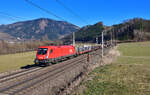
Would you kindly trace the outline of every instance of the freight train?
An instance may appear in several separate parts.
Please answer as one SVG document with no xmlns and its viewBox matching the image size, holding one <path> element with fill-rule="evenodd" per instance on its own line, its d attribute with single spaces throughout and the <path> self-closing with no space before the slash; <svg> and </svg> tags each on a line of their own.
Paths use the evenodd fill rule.
<svg viewBox="0 0 150 95">
<path fill-rule="evenodd" d="M 37 65 L 49 65 L 55 63 L 59 62 L 57 61 L 62 61 L 62 60 L 70 58 L 84 54 L 100 48 L 99 46 L 83 45 L 85 46 L 76 46 L 76 47 L 72 45 L 66 45 L 62 46 L 40 46 L 37 50 L 36 59 L 35 57 L 34 63 Z"/>
</svg>

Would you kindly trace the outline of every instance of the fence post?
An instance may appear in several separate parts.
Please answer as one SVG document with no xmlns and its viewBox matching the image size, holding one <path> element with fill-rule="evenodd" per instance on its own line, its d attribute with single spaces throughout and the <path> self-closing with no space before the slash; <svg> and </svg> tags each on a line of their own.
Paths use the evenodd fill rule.
<svg viewBox="0 0 150 95">
<path fill-rule="evenodd" d="M 88 52 L 87 59 L 88 65 L 90 62 L 90 54 Z"/>
</svg>

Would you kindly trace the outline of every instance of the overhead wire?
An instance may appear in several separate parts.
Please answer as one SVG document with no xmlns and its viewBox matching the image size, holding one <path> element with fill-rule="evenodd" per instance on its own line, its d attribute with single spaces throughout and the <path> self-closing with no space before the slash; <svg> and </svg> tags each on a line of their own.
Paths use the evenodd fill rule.
<svg viewBox="0 0 150 95">
<path fill-rule="evenodd" d="M 57 18 L 61 20 L 66 21 L 65 19 L 61 17 L 50 11 L 46 9 L 41 7 L 38 5 L 34 3 L 29 0 L 25 0 L 27 3 L 37 8 L 38 8 L 43 11 Z"/>
<path fill-rule="evenodd" d="M 88 22 L 81 17 L 71 9 L 64 4 L 64 3 L 59 0 L 56 0 L 56 2 L 60 4 L 62 6 L 68 11 L 75 16 L 81 21 L 86 24 L 88 24 Z"/>
<path fill-rule="evenodd" d="M 0 14 L 3 15 L 4 15 L 8 17 L 12 20 L 18 20 L 23 19 L 23 18 L 9 14 L 5 12 L 1 12 L 0 10 Z"/>
<path fill-rule="evenodd" d="M 0 14 L 0 16 L 4 19 L 8 19 L 14 21 L 15 21 L 17 20 L 13 18 L 2 14 Z"/>
</svg>

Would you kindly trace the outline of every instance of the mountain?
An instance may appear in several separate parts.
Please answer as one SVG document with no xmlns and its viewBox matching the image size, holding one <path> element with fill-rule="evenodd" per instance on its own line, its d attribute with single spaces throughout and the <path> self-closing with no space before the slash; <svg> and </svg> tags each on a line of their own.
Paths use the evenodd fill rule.
<svg viewBox="0 0 150 95">
<path fill-rule="evenodd" d="M 99 22 L 93 25 L 87 26 L 86 26 L 82 28 L 76 32 L 75 33 L 76 37 L 76 41 L 79 42 L 96 42 L 96 38 L 97 36 L 100 43 L 101 41 L 101 32 L 104 31 L 104 40 L 107 41 L 111 39 L 111 38 L 115 39 L 119 41 L 130 41 L 128 40 L 137 41 L 143 41 L 150 40 L 150 20 L 146 20 L 141 18 L 132 18 L 134 19 L 130 19 L 123 22 L 122 23 L 110 26 L 106 26 L 101 22 Z M 72 35 L 68 36 L 67 35 L 64 39 L 63 37 L 64 43 L 65 43 L 69 41 L 70 38 L 71 40 Z"/>
<path fill-rule="evenodd" d="M 82 28 L 74 34 L 76 34 L 76 40 L 79 41 L 88 41 L 95 40 L 95 39 L 97 36 L 98 34 L 99 36 L 104 29 L 104 26 L 102 22 L 99 22 L 93 25 L 89 26 L 87 26 Z"/>
<path fill-rule="evenodd" d="M 51 19 L 45 18 L 39 18 L 41 19 L 37 19 L 28 21 L 17 22 L 12 24 L 4 25 L 0 25 L 0 40 L 13 40 L 17 39 L 22 40 L 28 40 L 35 39 L 48 40 L 46 39 L 52 40 L 59 39 L 65 36 L 66 35 L 67 35 L 80 29 L 79 27 L 64 21 L 56 21 Z"/>
<path fill-rule="evenodd" d="M 120 24 L 115 25 L 114 24 L 112 29 L 115 31 L 115 35 L 117 40 L 122 40 L 120 41 L 124 40 L 128 40 L 141 41 L 150 40 L 150 20 L 146 20 L 141 18 L 133 18 L 135 19 L 131 19 L 127 20 Z"/>
<path fill-rule="evenodd" d="M 104 26 L 102 22 L 99 22 L 93 25 L 90 25 L 83 27 L 79 30 L 76 32 L 75 33 L 75 40 L 79 42 L 94 42 L 96 37 L 101 34 L 101 33 L 104 29 Z M 72 41 L 69 39 L 72 39 L 72 35 L 69 35 L 63 38 L 64 43 L 68 43 L 66 42 L 70 43 L 72 43 L 68 41 Z"/>
</svg>

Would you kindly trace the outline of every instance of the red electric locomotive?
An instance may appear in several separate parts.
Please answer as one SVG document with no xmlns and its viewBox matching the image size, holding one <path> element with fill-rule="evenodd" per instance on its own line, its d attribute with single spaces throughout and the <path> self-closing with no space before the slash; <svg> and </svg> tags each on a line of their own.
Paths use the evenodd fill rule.
<svg viewBox="0 0 150 95">
<path fill-rule="evenodd" d="M 69 57 L 76 55 L 76 51 L 74 46 L 68 45 L 66 46 L 40 46 L 37 51 L 36 58 L 34 62 L 36 63 L 34 64 L 46 64 L 44 65 L 51 63 L 55 63 L 53 62 L 59 61 L 64 58 Z"/>
</svg>

